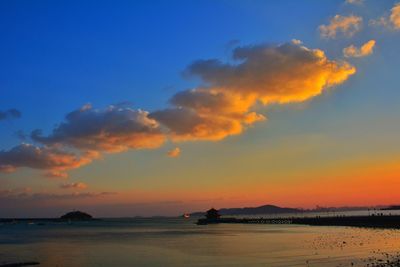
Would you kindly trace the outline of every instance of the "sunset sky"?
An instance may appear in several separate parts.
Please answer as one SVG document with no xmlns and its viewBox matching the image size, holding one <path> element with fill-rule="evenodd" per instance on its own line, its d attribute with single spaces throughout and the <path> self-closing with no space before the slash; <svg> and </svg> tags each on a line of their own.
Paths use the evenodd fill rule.
<svg viewBox="0 0 400 267">
<path fill-rule="evenodd" d="M 265 204 L 298 207 L 400 204 L 400 74 L 400 4 L 391 0 L 221 1 L 0 1 L 0 8 L 0 196 L 0 217 L 57 216 L 72 209 L 81 209 L 99 216 L 174 215 L 210 208 L 254 206 Z"/>
</svg>

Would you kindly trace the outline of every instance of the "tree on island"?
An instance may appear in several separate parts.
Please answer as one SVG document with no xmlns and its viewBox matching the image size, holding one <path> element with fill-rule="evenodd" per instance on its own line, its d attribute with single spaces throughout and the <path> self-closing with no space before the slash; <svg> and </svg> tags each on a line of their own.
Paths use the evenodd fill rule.
<svg viewBox="0 0 400 267">
<path fill-rule="evenodd" d="M 212 220 L 219 219 L 220 217 L 220 215 L 216 209 L 212 208 L 211 209 L 207 211 L 206 216 L 207 219 Z"/>
<path fill-rule="evenodd" d="M 88 220 L 92 220 L 93 218 L 92 216 L 84 212 L 78 211 L 74 211 L 67 213 L 59 218 L 63 220 L 73 220 L 77 221 L 79 220 L 83 221 Z"/>
</svg>

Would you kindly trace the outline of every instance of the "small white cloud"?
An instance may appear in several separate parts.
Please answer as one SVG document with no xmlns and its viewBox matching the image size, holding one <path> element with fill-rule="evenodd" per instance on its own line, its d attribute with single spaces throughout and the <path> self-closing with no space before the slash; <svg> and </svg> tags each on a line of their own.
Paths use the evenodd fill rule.
<svg viewBox="0 0 400 267">
<path fill-rule="evenodd" d="M 297 39 L 292 39 L 292 43 L 296 45 L 301 45 L 302 43 L 302 41 Z"/>
<path fill-rule="evenodd" d="M 347 4 L 351 4 L 360 5 L 364 3 L 364 0 L 346 0 L 345 3 Z"/>
</svg>

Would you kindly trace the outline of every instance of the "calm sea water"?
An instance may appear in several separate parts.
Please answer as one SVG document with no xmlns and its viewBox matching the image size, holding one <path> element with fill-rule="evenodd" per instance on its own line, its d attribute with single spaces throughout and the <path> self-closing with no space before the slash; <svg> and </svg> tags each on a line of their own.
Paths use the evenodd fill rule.
<svg viewBox="0 0 400 267">
<path fill-rule="evenodd" d="M 391 256 L 400 250 L 400 230 L 379 230 L 345 227 L 325 227 L 290 225 L 254 225 L 226 224 L 197 226 L 194 219 L 172 218 L 154 218 L 152 219 L 110 219 L 92 222 L 66 223 L 47 223 L 43 225 L 25 223 L 0 225 L 0 264 L 25 261 L 39 261 L 43 267 L 92 267 L 173 266 L 352 266 L 365 266 L 371 257 L 381 258 L 385 261 L 386 253 Z"/>
</svg>

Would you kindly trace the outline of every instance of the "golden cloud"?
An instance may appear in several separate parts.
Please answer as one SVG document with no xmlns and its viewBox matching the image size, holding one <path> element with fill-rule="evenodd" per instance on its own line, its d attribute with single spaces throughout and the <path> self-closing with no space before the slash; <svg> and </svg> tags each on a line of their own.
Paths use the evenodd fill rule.
<svg viewBox="0 0 400 267">
<path fill-rule="evenodd" d="M 319 27 L 320 33 L 323 38 L 336 38 L 339 32 L 348 37 L 352 36 L 356 33 L 361 30 L 362 25 L 362 21 L 363 21 L 361 17 L 353 15 L 347 16 L 336 15 L 329 21 L 331 22 L 327 25 L 322 25 Z"/>
<path fill-rule="evenodd" d="M 354 45 L 350 45 L 350 46 L 343 49 L 343 53 L 345 57 L 364 57 L 369 55 L 373 53 L 374 45 L 375 47 L 376 41 L 374 40 L 370 40 L 364 44 L 359 48 L 355 47 Z"/>
<path fill-rule="evenodd" d="M 197 114 L 194 110 L 186 108 L 173 108 L 154 112 L 149 115 L 167 127 L 167 135 L 174 141 L 202 140 L 217 141 L 222 139 L 230 135 L 235 135 L 239 134 L 243 131 L 243 127 L 239 119 L 224 116 L 220 116 L 217 114 Z"/>
</svg>

